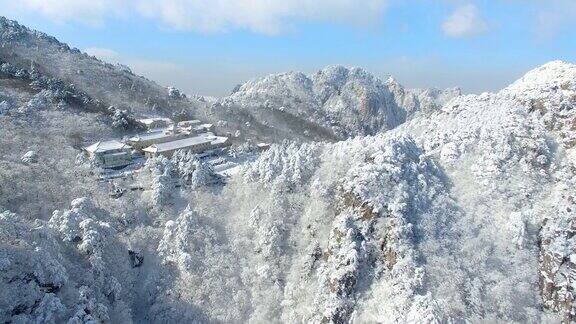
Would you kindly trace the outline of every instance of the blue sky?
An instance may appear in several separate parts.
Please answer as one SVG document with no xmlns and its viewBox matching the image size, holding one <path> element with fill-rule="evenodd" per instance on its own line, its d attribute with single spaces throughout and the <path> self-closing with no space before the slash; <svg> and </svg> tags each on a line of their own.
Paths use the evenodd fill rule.
<svg viewBox="0 0 576 324">
<path fill-rule="evenodd" d="M 186 92 L 218 96 L 227 94 L 237 83 L 266 74 L 294 70 L 311 73 L 327 65 L 338 64 L 363 67 L 381 77 L 392 75 L 407 87 L 438 87 L 461 86 L 465 92 L 495 91 L 513 81 L 532 68 L 554 59 L 576 62 L 576 42 L 572 33 L 576 26 L 576 0 L 315 0 L 56 0 L 0 0 L 0 14 L 52 35 L 63 41 L 113 63 L 118 62 L 131 66 L 134 71 L 165 85 L 177 86 Z"/>
</svg>

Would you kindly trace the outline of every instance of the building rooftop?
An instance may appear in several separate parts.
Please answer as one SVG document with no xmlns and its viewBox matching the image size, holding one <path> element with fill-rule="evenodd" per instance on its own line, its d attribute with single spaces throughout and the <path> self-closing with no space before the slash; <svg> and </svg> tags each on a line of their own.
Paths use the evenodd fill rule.
<svg viewBox="0 0 576 324">
<path fill-rule="evenodd" d="M 155 122 L 159 121 L 163 121 L 169 124 L 172 123 L 172 120 L 168 118 L 160 117 L 152 117 L 148 118 L 144 118 L 137 120 L 141 123 L 147 125 L 149 125 Z"/>
<path fill-rule="evenodd" d="M 212 145 L 226 144 L 229 138 L 227 137 L 218 136 L 214 136 L 214 137 L 211 141 Z"/>
<path fill-rule="evenodd" d="M 213 126 L 213 124 L 207 123 L 203 123 L 205 124 L 202 124 L 195 126 L 195 129 L 212 128 Z"/>
<path fill-rule="evenodd" d="M 193 137 L 181 139 L 169 142 L 155 144 L 143 149 L 143 151 L 156 153 L 159 152 L 171 151 L 173 150 L 184 149 L 191 146 L 200 144 L 205 143 L 210 143 L 213 141 L 205 135 L 203 135 Z"/>
<path fill-rule="evenodd" d="M 178 122 L 178 125 L 187 125 L 185 124 L 192 125 L 201 124 L 201 121 L 199 120 L 186 120 Z"/>
<path fill-rule="evenodd" d="M 161 129 L 163 130 L 159 130 L 146 133 L 139 134 L 135 136 L 130 138 L 129 140 L 134 142 L 151 140 L 163 138 L 168 137 L 172 137 L 174 134 L 168 129 Z"/>
<path fill-rule="evenodd" d="M 93 144 L 84 148 L 87 151 L 91 153 L 98 153 L 116 150 L 128 149 L 132 147 L 128 145 L 120 142 L 116 140 L 111 140 L 109 141 L 100 141 Z"/>
</svg>

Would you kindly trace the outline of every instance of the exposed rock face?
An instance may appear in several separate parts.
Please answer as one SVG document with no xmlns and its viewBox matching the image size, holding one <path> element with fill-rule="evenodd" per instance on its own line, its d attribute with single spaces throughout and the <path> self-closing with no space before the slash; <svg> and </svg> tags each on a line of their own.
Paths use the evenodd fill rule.
<svg viewBox="0 0 576 324">
<path fill-rule="evenodd" d="M 131 265 L 134 268 L 140 267 L 143 263 L 144 261 L 144 257 L 141 253 L 130 250 L 128 250 L 128 253 Z"/>
<path fill-rule="evenodd" d="M 246 170 L 245 179 L 253 186 L 264 186 L 274 192 L 263 201 L 257 202 L 259 210 L 271 211 L 260 213 L 259 224 L 280 223 L 279 238 L 302 246 L 282 256 L 279 265 L 291 259 L 302 260 L 298 277 L 279 268 L 280 287 L 285 284 L 284 299 L 292 307 L 281 310 L 283 321 L 292 321 L 339 323 L 380 321 L 386 318 L 398 321 L 442 319 L 427 293 L 424 267 L 420 264 L 416 236 L 414 230 L 419 215 L 435 209 L 434 197 L 441 192 L 444 185 L 435 166 L 408 137 L 388 138 L 379 136 L 374 138 L 360 138 L 326 146 L 274 147 L 264 153 L 260 159 Z M 291 289 L 306 284 L 306 289 L 299 291 Z M 298 312 L 304 305 L 314 305 L 303 312 Z M 264 259 L 255 268 L 269 264 Z M 290 201 L 298 201 L 290 207 L 285 203 Z M 287 225 L 293 223 L 298 224 L 296 229 Z M 324 205 L 326 210 L 315 210 Z M 270 198 L 272 207 L 266 207 Z M 411 306 L 411 313 L 405 310 Z"/>
<path fill-rule="evenodd" d="M 541 262 L 541 280 L 540 284 L 543 302 L 547 308 L 562 314 L 564 323 L 570 323 L 574 321 L 576 314 L 576 306 L 574 297 L 576 282 L 576 251 L 572 250 L 569 255 L 564 255 L 560 253 L 555 253 L 550 250 L 550 246 L 556 239 L 565 240 L 571 238 L 576 234 L 576 230 L 572 229 L 565 232 L 555 230 L 553 238 L 546 238 L 542 241 Z"/>
<path fill-rule="evenodd" d="M 557 213 L 544 219 L 540 234 L 540 289 L 544 306 L 549 309 L 561 314 L 564 323 L 573 323 L 576 319 L 576 212 L 576 204 L 573 190 L 561 191 L 557 193 L 556 205 Z"/>
<path fill-rule="evenodd" d="M 34 151 L 28 151 L 21 157 L 22 162 L 27 163 L 37 163 L 38 161 L 38 156 L 36 152 Z"/>
<path fill-rule="evenodd" d="M 310 252 L 322 247 L 321 253 L 311 252 L 311 273 L 319 276 L 315 307 L 322 316 L 315 320 L 339 323 L 354 321 L 376 321 L 384 319 L 427 321 L 460 320 L 483 321 L 574 321 L 575 247 L 574 205 L 576 170 L 573 147 L 564 143 L 571 126 L 576 66 L 561 62 L 553 62 L 531 72 L 524 78 L 499 93 L 456 97 L 426 118 L 415 117 L 389 133 L 361 140 L 350 140 L 327 147 L 320 162 L 332 165 L 330 173 L 341 181 L 344 190 L 331 189 L 329 177 L 323 179 L 320 165 L 312 185 L 342 199 L 340 203 L 327 203 L 336 209 L 325 242 L 310 246 Z M 276 157 L 258 161 L 260 170 L 267 164 L 274 165 L 283 152 L 276 152 Z M 399 135 L 414 137 L 414 143 L 391 140 Z M 419 185 L 412 189 L 409 178 L 414 178 Z M 401 196 L 397 202 L 389 196 Z M 326 199 L 324 194 L 313 199 Z M 541 103 L 534 109 L 534 100 Z"/>
</svg>

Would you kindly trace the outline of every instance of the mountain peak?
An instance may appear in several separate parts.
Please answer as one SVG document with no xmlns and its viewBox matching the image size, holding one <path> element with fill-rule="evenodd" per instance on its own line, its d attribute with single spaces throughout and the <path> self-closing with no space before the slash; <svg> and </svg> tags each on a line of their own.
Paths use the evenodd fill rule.
<svg viewBox="0 0 576 324">
<path fill-rule="evenodd" d="M 330 65 L 315 73 L 311 78 L 317 83 L 329 83 L 336 86 L 340 87 L 351 80 L 355 80 L 372 83 L 372 82 L 379 81 L 378 79 L 364 69 L 359 67 L 346 67 L 342 65 Z"/>
<path fill-rule="evenodd" d="M 557 90 L 559 89 L 576 91 L 576 65 L 565 62 L 564 61 L 556 60 L 545 64 L 530 71 L 506 88 L 501 91 L 504 93 L 509 93 L 513 92 L 517 94 L 521 94 L 527 92 L 541 91 L 548 92 Z"/>
</svg>

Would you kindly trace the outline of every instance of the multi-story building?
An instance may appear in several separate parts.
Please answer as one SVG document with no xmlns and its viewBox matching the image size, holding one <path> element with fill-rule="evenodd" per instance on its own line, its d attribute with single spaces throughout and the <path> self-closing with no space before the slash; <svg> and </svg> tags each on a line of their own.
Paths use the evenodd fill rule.
<svg viewBox="0 0 576 324">
<path fill-rule="evenodd" d="M 100 166 L 106 168 L 110 168 L 124 166 L 132 163 L 131 146 L 115 140 L 111 140 L 109 141 L 101 141 L 84 148 L 84 150 L 88 153 L 89 157 L 95 161 Z"/>
</svg>

